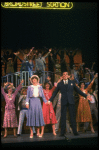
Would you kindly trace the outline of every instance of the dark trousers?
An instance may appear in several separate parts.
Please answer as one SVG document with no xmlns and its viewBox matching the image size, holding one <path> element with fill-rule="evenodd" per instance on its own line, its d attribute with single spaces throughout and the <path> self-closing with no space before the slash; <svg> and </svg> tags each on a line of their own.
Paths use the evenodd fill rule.
<svg viewBox="0 0 99 150">
<path fill-rule="evenodd" d="M 77 133 L 76 120 L 75 109 L 75 105 L 71 104 L 66 104 L 68 105 L 62 105 L 61 108 L 61 133 L 62 135 L 66 133 L 66 118 L 67 106 L 69 110 L 70 120 L 72 128 L 74 134 Z"/>
</svg>

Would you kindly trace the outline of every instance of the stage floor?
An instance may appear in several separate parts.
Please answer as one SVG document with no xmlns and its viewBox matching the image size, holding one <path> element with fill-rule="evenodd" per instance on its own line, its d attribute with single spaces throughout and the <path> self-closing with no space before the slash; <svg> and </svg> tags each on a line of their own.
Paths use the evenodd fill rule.
<svg viewBox="0 0 99 150">
<path fill-rule="evenodd" d="M 25 146 L 24 147 L 30 146 L 47 145 L 58 145 L 56 146 L 60 145 L 64 146 L 65 145 L 71 145 L 69 146 L 73 145 L 78 146 L 80 145 L 91 146 L 97 147 L 98 145 L 98 132 L 96 131 L 95 133 L 91 133 L 91 131 L 87 131 L 86 133 L 79 132 L 79 135 L 77 136 L 75 136 L 71 133 L 69 133 L 66 135 L 69 140 L 70 141 L 66 141 L 63 137 L 58 136 L 60 135 L 59 133 L 55 136 L 54 137 L 53 133 L 44 133 L 43 137 L 41 138 L 40 138 L 35 135 L 34 135 L 32 139 L 29 138 L 29 134 L 21 134 L 23 135 L 16 137 L 18 138 L 14 138 L 14 136 L 12 135 L 8 135 L 8 137 L 6 138 L 1 137 L 1 143 L 3 147 L 8 147 L 8 146 L 12 147 L 16 146 L 18 147 L 23 146 L 21 147 Z"/>
</svg>

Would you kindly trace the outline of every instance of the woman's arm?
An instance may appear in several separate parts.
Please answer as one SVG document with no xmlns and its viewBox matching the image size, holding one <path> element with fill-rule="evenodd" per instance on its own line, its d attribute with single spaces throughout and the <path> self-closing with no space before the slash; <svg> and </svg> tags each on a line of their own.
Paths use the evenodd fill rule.
<svg viewBox="0 0 99 150">
<path fill-rule="evenodd" d="M 3 95 L 4 97 L 6 93 L 5 92 L 3 87 L 1 85 L 1 92 Z"/>
<path fill-rule="evenodd" d="M 88 92 L 90 90 L 94 82 L 95 78 L 99 77 L 98 76 L 96 73 L 93 79 L 86 89 Z"/>
</svg>

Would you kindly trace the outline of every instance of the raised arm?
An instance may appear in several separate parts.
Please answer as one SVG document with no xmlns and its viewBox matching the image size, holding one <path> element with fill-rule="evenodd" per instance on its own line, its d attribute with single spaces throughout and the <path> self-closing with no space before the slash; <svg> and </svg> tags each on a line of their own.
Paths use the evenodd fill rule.
<svg viewBox="0 0 99 150">
<path fill-rule="evenodd" d="M 90 90 L 94 82 L 95 78 L 99 77 L 98 76 L 96 73 L 93 79 L 86 89 L 88 92 Z"/>
<path fill-rule="evenodd" d="M 31 50 L 30 48 L 30 51 L 27 55 L 27 57 L 30 55 L 34 48 L 33 46 Z"/>
<path fill-rule="evenodd" d="M 5 92 L 3 87 L 1 85 L 1 93 L 5 96 L 6 93 Z"/>
<path fill-rule="evenodd" d="M 52 50 L 53 49 L 49 49 L 49 51 L 44 57 L 43 55 L 44 58 L 48 57 Z"/>
</svg>

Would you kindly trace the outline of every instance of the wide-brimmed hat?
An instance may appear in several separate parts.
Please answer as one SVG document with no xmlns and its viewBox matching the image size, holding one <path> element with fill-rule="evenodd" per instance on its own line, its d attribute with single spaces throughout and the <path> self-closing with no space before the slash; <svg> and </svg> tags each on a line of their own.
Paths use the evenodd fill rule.
<svg viewBox="0 0 99 150">
<path fill-rule="evenodd" d="M 38 83 L 40 79 L 38 75 L 32 75 L 30 79 L 30 80 L 32 84 L 32 79 L 35 78 L 38 80 Z"/>
</svg>

